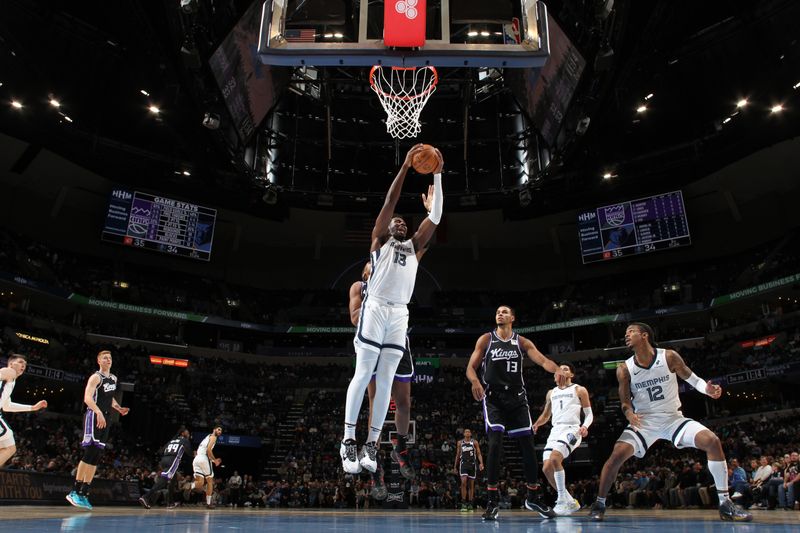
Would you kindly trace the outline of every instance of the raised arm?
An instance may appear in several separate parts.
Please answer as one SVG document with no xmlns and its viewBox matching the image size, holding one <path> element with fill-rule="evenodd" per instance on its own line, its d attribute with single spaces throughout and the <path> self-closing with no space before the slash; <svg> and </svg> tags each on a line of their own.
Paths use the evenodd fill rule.
<svg viewBox="0 0 800 533">
<path fill-rule="evenodd" d="M 374 227 L 372 231 L 372 239 L 371 252 L 381 247 L 381 241 L 388 232 L 388 227 L 396 208 L 407 172 L 411 165 L 414 157 L 422 148 L 422 144 L 417 144 L 412 147 L 407 154 L 401 167 L 387 192 L 383 206 L 376 219 Z"/>
<path fill-rule="evenodd" d="M 443 159 L 440 152 L 436 149 L 439 159 L 439 164 L 434 171 L 434 179 L 432 195 L 433 199 L 429 209 L 424 194 L 423 201 L 429 213 L 427 217 L 421 222 L 418 229 L 412 238 L 415 249 L 422 249 L 427 245 L 441 220 L 443 205 L 443 192 L 441 178 L 441 174 L 443 167 Z M 430 186 L 428 197 L 432 196 Z"/>
<path fill-rule="evenodd" d="M 707 395 L 713 399 L 718 399 L 722 393 L 722 388 L 718 385 L 712 383 L 708 383 L 704 380 L 695 375 L 687 365 L 679 354 L 673 350 L 667 350 L 666 355 L 667 363 L 670 371 L 674 372 L 682 379 L 691 385 L 700 392 Z"/>
<path fill-rule="evenodd" d="M 632 404 L 631 385 L 631 378 L 627 366 L 623 364 L 618 365 L 616 373 L 619 385 L 618 390 L 622 411 L 629 423 L 633 428 L 638 430 L 640 423 L 638 415 L 635 414 Z"/>
<path fill-rule="evenodd" d="M 481 365 L 489 342 L 490 334 L 486 333 L 479 338 L 477 342 L 474 350 L 470 358 L 466 371 L 466 375 L 472 386 L 472 394 L 476 401 L 482 400 L 484 396 L 484 390 L 479 378 L 477 372 Z"/>
<path fill-rule="evenodd" d="M 533 429 L 534 435 L 538 430 L 538 428 L 546 424 L 550 419 L 552 414 L 552 410 L 551 401 L 552 390 L 549 390 L 546 396 L 546 402 L 542 412 L 533 425 Z"/>
<path fill-rule="evenodd" d="M 547 371 L 559 376 L 559 380 L 558 384 L 561 385 L 566 382 L 567 376 L 567 372 L 563 370 L 554 362 L 542 354 L 534 344 L 532 341 L 524 337 L 520 336 L 519 339 L 521 349 L 525 352 L 531 361 L 545 369 Z"/>
</svg>

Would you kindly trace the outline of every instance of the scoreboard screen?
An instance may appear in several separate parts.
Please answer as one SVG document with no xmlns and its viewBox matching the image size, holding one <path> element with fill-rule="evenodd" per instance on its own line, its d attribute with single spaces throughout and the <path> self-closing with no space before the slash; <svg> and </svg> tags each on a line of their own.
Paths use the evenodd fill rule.
<svg viewBox="0 0 800 533">
<path fill-rule="evenodd" d="M 111 194 L 101 240 L 201 260 L 210 261 L 216 216 L 216 210 L 182 201 L 157 196 L 137 191 L 132 192 L 124 189 L 114 189 Z"/>
<path fill-rule="evenodd" d="M 602 261 L 664 249 L 690 245 L 691 241 L 682 192 L 672 192 L 583 211 L 578 214 L 578 231 L 583 264 Z"/>
</svg>

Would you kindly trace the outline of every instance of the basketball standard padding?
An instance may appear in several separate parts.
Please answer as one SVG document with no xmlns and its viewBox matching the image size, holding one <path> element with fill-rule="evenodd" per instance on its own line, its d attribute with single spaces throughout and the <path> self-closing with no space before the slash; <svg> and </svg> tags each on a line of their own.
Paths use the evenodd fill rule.
<svg viewBox="0 0 800 533">
<path fill-rule="evenodd" d="M 413 156 L 412 165 L 417 172 L 421 174 L 430 174 L 438 167 L 439 161 L 439 157 L 433 146 L 425 144 L 423 150 Z"/>
<path fill-rule="evenodd" d="M 416 48 L 424 46 L 425 42 L 426 18 L 426 0 L 384 0 L 384 44 L 389 47 Z"/>
</svg>

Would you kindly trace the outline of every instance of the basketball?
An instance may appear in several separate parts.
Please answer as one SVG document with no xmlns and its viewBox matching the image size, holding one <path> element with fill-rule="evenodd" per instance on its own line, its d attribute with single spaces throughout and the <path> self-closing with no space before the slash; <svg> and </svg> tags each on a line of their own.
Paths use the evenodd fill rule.
<svg viewBox="0 0 800 533">
<path fill-rule="evenodd" d="M 439 155 L 433 146 L 429 145 L 423 145 L 423 150 L 414 155 L 412 162 L 414 169 L 421 174 L 430 174 L 439 166 Z"/>
</svg>

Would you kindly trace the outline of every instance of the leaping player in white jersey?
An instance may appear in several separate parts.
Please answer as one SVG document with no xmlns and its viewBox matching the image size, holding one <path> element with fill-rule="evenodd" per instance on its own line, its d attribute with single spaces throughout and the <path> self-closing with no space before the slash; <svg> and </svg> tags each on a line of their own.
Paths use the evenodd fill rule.
<svg viewBox="0 0 800 533">
<path fill-rule="evenodd" d="M 560 367 L 566 374 L 566 379 L 562 386 L 557 385 L 547 393 L 545 406 L 542 413 L 533 425 L 534 433 L 552 418 L 552 428 L 543 452 L 543 471 L 552 487 L 557 490 L 558 496 L 554 511 L 558 515 L 569 515 L 578 510 L 580 505 L 567 490 L 563 462 L 572 452 L 580 446 L 582 439 L 588 435 L 588 428 L 594 419 L 587 388 L 571 382 L 575 375 L 574 367 L 568 363 L 561 363 Z M 581 409 L 584 414 L 584 420 L 581 424 Z M 555 382 L 559 384 L 559 376 L 555 376 Z"/>
<path fill-rule="evenodd" d="M 616 368 L 622 410 L 629 424 L 622 432 L 602 470 L 597 500 L 590 509 L 590 518 L 595 521 L 602 521 L 606 507 L 605 502 L 607 494 L 622 464 L 633 455 L 642 459 L 650 446 L 660 439 L 669 440 L 678 448 L 692 447 L 705 451 L 708 457 L 708 468 L 713 477 L 719 498 L 719 514 L 723 521 L 751 521 L 753 516 L 732 502 L 728 495 L 728 474 L 726 461 L 720 440 L 714 433 L 699 423 L 682 415 L 677 376 L 699 391 L 716 400 L 723 394 L 720 385 L 708 383 L 694 374 L 675 350 L 655 348 L 653 344 L 654 335 L 651 327 L 643 323 L 632 323 L 626 328 L 625 343 L 635 353 Z"/>
<path fill-rule="evenodd" d="M 407 225 L 401 216 L 393 215 L 408 170 L 415 155 L 423 149 L 423 145 L 417 144 L 409 150 L 403 164 L 387 192 L 384 204 L 376 220 L 372 233 L 371 254 L 372 272 L 362 304 L 355 340 L 356 354 L 356 368 L 348 388 L 345 411 L 344 436 L 340 448 L 343 470 L 354 475 L 363 468 L 373 473 L 377 468 L 377 441 L 382 430 L 390 401 L 391 390 L 396 370 L 405 351 L 408 325 L 408 303 L 413 293 L 418 263 L 416 252 L 425 248 L 441 219 L 443 202 L 441 178 L 443 159 L 437 149 L 439 163 L 434 172 L 434 198 L 432 208 L 427 218 L 422 221 L 413 237 L 407 238 Z M 355 440 L 356 426 L 364 395 L 374 372 L 376 381 L 372 415 L 366 444 L 359 454 Z"/>
<path fill-rule="evenodd" d="M 205 484 L 206 504 L 207 508 L 213 508 L 212 500 L 214 484 L 214 471 L 213 466 L 219 466 L 222 460 L 214 455 L 213 450 L 219 437 L 223 431 L 221 426 L 215 426 L 211 433 L 204 438 L 199 445 L 192 463 L 194 478 L 194 490 L 199 492 L 202 491 Z"/>
</svg>

